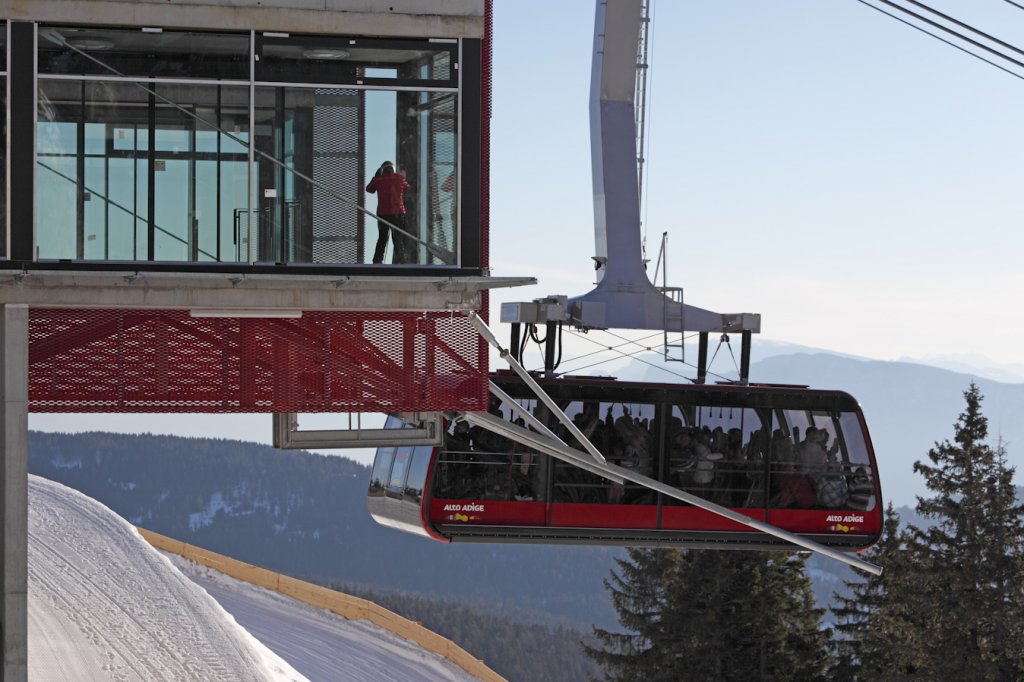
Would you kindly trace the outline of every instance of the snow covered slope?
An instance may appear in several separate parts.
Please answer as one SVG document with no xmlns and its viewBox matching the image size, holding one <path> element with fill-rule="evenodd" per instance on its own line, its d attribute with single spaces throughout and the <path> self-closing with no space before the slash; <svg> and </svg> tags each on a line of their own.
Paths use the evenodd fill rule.
<svg viewBox="0 0 1024 682">
<path fill-rule="evenodd" d="M 278 593 L 248 584 L 181 558 L 170 555 L 173 562 L 217 600 L 241 625 L 311 680 L 350 680 L 354 682 L 385 680 L 393 682 L 469 682 L 476 679 L 451 662 L 434 653 L 429 652 L 366 621 L 350 621 L 326 611 L 296 601 Z"/>
<path fill-rule="evenodd" d="M 471 680 L 464 671 L 373 626 L 351 621 L 219 575 L 192 569 L 191 580 L 141 538 L 135 528 L 102 505 L 69 488 L 34 476 L 29 477 L 28 667 L 30 680 L 357 680 Z M 235 614 L 231 616 L 201 585 L 205 586 Z"/>
</svg>

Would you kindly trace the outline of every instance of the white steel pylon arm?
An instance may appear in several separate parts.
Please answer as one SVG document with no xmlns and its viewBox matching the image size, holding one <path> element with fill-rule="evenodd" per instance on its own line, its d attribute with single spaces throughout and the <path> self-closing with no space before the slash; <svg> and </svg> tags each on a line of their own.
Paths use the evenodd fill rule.
<svg viewBox="0 0 1024 682">
<path fill-rule="evenodd" d="M 636 109 L 637 58 L 641 35 L 643 0 L 598 0 L 596 5 L 590 105 L 591 154 L 594 201 L 594 226 L 597 269 L 597 287 L 585 294 L 569 298 L 567 314 L 572 324 L 586 328 L 649 329 L 677 332 L 760 332 L 760 315 L 751 313 L 723 314 L 670 300 L 649 281 L 643 261 L 639 190 Z"/>
</svg>

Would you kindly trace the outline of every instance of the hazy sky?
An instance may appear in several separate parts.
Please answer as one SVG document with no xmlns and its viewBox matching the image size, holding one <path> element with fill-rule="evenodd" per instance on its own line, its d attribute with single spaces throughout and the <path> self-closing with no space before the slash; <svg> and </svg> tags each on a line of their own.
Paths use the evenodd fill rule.
<svg viewBox="0 0 1024 682">
<path fill-rule="evenodd" d="M 686 302 L 721 312 L 760 312 L 764 338 L 882 359 L 975 353 L 1004 364 L 1024 362 L 1018 339 L 1024 332 L 1021 210 L 1024 181 L 1024 82 L 882 15 L 855 0 L 654 0 L 646 213 L 650 254 L 656 255 L 661 232 L 669 232 L 669 284 L 686 287 Z M 593 224 L 588 107 L 594 8 L 593 0 L 495 0 L 492 140 L 491 261 L 495 276 L 536 275 L 539 286 L 495 293 L 493 304 L 552 294 L 580 295 L 592 287 Z M 270 416 L 32 416 L 32 427 L 50 430 L 115 429 L 216 436 L 270 442 Z M 932 0 L 931 5 L 1008 41 L 1024 46 L 1024 12 L 1001 0 Z"/>
<path fill-rule="evenodd" d="M 1016 339 L 1024 330 L 1018 302 L 1024 297 L 1024 235 L 1021 228 L 1024 82 L 852 0 L 721 0 L 714 2 L 654 0 L 646 216 L 650 253 L 656 256 L 661 232 L 669 232 L 669 285 L 686 286 L 686 302 L 720 312 L 761 312 L 763 337 L 882 359 L 978 352 L 1000 363 L 1024 362 Z M 550 294 L 580 294 L 591 288 L 593 244 L 588 109 L 594 3 L 589 0 L 495 0 L 491 261 L 495 275 L 536 275 L 540 286 L 499 293 L 497 300 L 526 300 Z M 1010 42 L 1024 45 L 1024 11 L 1000 0 L 936 0 L 930 5 Z"/>
</svg>

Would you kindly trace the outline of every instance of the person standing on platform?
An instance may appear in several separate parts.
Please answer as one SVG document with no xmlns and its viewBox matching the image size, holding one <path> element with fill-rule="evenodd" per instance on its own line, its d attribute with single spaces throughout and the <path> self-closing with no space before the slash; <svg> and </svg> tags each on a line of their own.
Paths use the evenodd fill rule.
<svg viewBox="0 0 1024 682">
<path fill-rule="evenodd" d="M 403 170 L 396 172 L 393 162 L 385 161 L 366 187 L 367 193 L 377 193 L 378 237 L 373 257 L 373 264 L 382 264 L 388 240 L 388 235 L 392 233 L 393 251 L 393 264 L 412 262 L 415 252 L 415 246 L 409 237 L 397 230 L 392 231 L 388 223 L 404 230 L 406 209 L 403 200 L 403 195 L 410 187 Z"/>
</svg>

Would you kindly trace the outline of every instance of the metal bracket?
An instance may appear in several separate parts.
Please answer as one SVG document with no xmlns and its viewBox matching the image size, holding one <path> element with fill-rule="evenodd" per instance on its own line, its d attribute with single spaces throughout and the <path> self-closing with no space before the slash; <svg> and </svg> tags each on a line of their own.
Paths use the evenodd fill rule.
<svg viewBox="0 0 1024 682">
<path fill-rule="evenodd" d="M 273 444 L 276 448 L 289 450 L 300 449 L 336 449 L 389 447 L 399 445 L 420 445 L 437 446 L 441 444 L 443 435 L 442 414 L 432 413 L 402 413 L 397 415 L 413 427 L 402 429 L 362 428 L 360 413 L 348 413 L 349 428 L 325 430 L 300 430 L 297 413 L 273 413 Z"/>
</svg>

